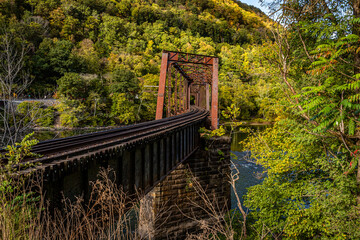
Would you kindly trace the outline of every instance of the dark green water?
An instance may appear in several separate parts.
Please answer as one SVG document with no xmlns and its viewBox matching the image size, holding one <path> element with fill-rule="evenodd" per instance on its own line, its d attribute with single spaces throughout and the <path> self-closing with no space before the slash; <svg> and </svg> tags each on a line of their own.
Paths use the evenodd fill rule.
<svg viewBox="0 0 360 240">
<path fill-rule="evenodd" d="M 258 177 L 263 170 L 262 166 L 256 164 L 251 157 L 251 153 L 242 147 L 241 141 L 245 141 L 249 134 L 237 131 L 234 131 L 232 137 L 231 150 L 233 154 L 232 161 L 233 175 L 238 169 L 238 174 L 239 178 L 236 183 L 236 191 L 241 200 L 241 203 L 243 203 L 243 196 L 247 193 L 247 189 L 252 186 L 260 183 L 264 180 Z M 269 127 L 266 125 L 258 125 L 253 126 L 248 126 L 254 131 L 260 132 Z M 231 201 L 232 209 L 237 208 L 237 202 L 234 191 L 232 191 Z"/>
</svg>

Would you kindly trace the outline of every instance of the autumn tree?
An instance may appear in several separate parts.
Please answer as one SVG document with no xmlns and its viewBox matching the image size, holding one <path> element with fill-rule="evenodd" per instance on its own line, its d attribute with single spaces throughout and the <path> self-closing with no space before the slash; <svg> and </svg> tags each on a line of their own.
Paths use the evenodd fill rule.
<svg viewBox="0 0 360 240">
<path fill-rule="evenodd" d="M 254 158 L 267 169 L 267 176 L 262 184 L 251 188 L 247 197 L 247 205 L 254 210 L 253 215 L 258 220 L 255 224 L 257 231 L 262 231 L 263 237 L 270 236 L 276 239 L 311 239 L 315 238 L 334 239 L 359 238 L 360 174 L 359 142 L 360 136 L 358 131 L 359 117 L 359 63 L 358 59 L 359 35 L 359 1 L 299 1 L 286 0 L 271 2 L 270 7 L 277 12 L 273 14 L 280 19 L 273 29 L 272 57 L 264 55 L 277 69 L 287 97 L 282 102 L 286 109 L 279 117 L 281 120 L 262 134 L 254 134 L 247 144 Z"/>
</svg>

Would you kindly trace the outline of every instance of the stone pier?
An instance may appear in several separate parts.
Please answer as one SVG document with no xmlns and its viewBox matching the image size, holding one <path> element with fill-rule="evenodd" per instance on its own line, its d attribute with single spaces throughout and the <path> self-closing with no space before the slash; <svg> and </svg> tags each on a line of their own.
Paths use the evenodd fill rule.
<svg viewBox="0 0 360 240">
<path fill-rule="evenodd" d="M 231 206 L 231 193 L 229 181 L 230 171 L 230 147 L 231 139 L 228 137 L 219 137 L 210 139 L 201 139 L 201 143 L 199 149 L 187 159 L 180 164 L 169 175 L 141 200 L 139 226 L 139 232 L 143 239 L 185 239 L 188 233 L 195 233 L 201 231 L 200 222 L 211 221 L 212 215 L 217 213 L 209 209 L 210 203 L 219 212 L 227 212 Z"/>
</svg>

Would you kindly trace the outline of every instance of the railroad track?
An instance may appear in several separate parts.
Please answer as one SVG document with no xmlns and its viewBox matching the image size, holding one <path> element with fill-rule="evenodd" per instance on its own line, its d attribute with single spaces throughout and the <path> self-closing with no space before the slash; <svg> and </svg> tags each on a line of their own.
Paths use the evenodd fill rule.
<svg viewBox="0 0 360 240">
<path fill-rule="evenodd" d="M 189 112 L 179 115 L 167 118 L 122 127 L 114 129 L 91 133 L 70 137 L 40 142 L 32 148 L 32 152 L 42 155 L 42 157 L 34 159 L 27 159 L 26 163 L 44 164 L 86 154 L 90 154 L 96 150 L 102 149 L 106 149 L 113 146 L 124 146 L 128 143 L 145 140 L 145 139 L 166 133 L 191 124 L 201 121 L 209 115 L 208 111 L 199 108 L 193 107 Z"/>
</svg>

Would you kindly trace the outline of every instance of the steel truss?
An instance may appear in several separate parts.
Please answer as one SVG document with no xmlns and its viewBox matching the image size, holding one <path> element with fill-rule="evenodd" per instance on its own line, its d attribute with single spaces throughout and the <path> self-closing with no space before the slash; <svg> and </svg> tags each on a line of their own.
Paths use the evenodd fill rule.
<svg viewBox="0 0 360 240">
<path fill-rule="evenodd" d="M 212 129 L 217 129 L 218 121 L 218 58 L 210 56 L 168 51 L 164 51 L 162 55 L 162 59 L 156 113 L 156 119 L 162 119 L 164 114 L 168 117 L 180 114 L 189 111 L 192 102 L 191 99 L 194 100 L 193 104 L 208 110 L 211 108 L 211 123 Z M 211 97 L 210 94 L 210 85 L 211 87 Z"/>
</svg>

